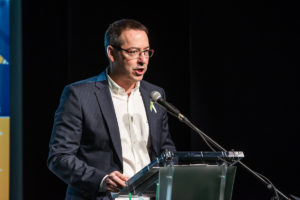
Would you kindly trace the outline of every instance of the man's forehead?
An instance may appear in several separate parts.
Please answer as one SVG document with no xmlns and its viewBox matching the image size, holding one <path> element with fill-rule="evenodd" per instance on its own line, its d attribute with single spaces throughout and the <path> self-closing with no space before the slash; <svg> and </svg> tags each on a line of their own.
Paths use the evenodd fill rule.
<svg viewBox="0 0 300 200">
<path fill-rule="evenodd" d="M 148 37 L 145 31 L 141 30 L 131 29 L 127 29 L 125 30 L 121 33 L 120 38 L 125 39 L 133 39 L 131 38 L 138 39 L 143 39 L 147 38 L 148 40 Z"/>
<path fill-rule="evenodd" d="M 149 42 L 148 37 L 145 31 L 142 30 L 128 29 L 124 31 L 123 31 L 121 35 L 120 36 L 120 40 L 122 45 L 127 45 L 138 48 L 146 48 L 149 46 Z"/>
</svg>

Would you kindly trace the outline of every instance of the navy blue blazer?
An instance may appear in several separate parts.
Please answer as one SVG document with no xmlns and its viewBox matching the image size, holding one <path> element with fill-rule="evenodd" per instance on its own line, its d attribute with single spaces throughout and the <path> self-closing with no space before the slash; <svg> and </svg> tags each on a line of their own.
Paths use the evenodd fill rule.
<svg viewBox="0 0 300 200">
<path fill-rule="evenodd" d="M 58 108 L 55 115 L 53 128 L 49 146 L 48 167 L 52 172 L 68 184 L 66 199 L 107 199 L 106 194 L 98 192 L 100 183 L 104 176 L 116 170 L 123 172 L 122 157 L 122 150 L 118 125 L 114 108 L 105 71 L 98 76 L 71 84 L 65 87 L 62 94 Z M 165 97 L 163 89 L 143 80 L 140 84 L 140 90 L 145 107 L 149 125 L 151 145 L 149 152 L 150 157 L 153 161 L 163 150 L 167 149 L 175 151 L 175 147 L 169 133 L 168 124 L 168 117 L 166 111 L 158 105 L 155 106 L 157 112 L 150 110 L 150 95 L 151 91 L 158 91 Z"/>
</svg>

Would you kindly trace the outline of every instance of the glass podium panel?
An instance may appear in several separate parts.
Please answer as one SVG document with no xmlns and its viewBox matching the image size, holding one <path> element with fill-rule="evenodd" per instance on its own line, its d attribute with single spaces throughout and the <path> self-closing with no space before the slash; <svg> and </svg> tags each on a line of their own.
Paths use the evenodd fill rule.
<svg viewBox="0 0 300 200">
<path fill-rule="evenodd" d="M 169 167 L 161 167 L 159 171 L 159 200 L 180 200 L 184 199 L 195 200 L 230 200 L 232 195 L 233 185 L 236 170 L 236 166 L 231 166 L 223 165 L 219 166 L 215 165 L 193 165 L 188 166 L 174 166 L 173 172 L 172 183 L 172 191 L 171 198 L 169 198 L 168 190 L 168 184 L 170 172 Z"/>
</svg>

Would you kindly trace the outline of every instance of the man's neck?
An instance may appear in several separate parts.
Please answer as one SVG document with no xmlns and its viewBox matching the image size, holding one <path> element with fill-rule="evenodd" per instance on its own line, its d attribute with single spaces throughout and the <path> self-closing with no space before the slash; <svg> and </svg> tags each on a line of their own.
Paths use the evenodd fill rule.
<svg viewBox="0 0 300 200">
<path fill-rule="evenodd" d="M 128 96 L 131 94 L 132 88 L 133 90 L 136 86 L 136 83 L 129 83 L 125 81 L 121 81 L 120 79 L 120 81 L 116 81 L 114 80 L 120 87 L 124 88 L 124 89 Z"/>
<path fill-rule="evenodd" d="M 125 79 L 118 75 L 114 74 L 109 71 L 108 70 L 108 74 L 113 81 L 118 84 L 118 85 L 124 89 L 128 96 L 131 94 L 132 89 L 136 88 L 137 82 L 135 82 L 129 81 Z"/>
</svg>

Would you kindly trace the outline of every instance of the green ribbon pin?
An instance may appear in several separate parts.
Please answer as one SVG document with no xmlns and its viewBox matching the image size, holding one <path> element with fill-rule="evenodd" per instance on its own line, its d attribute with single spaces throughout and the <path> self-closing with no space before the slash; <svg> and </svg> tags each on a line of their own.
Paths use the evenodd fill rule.
<svg viewBox="0 0 300 200">
<path fill-rule="evenodd" d="M 153 101 L 150 101 L 150 110 L 152 113 L 153 105 Z"/>
</svg>

